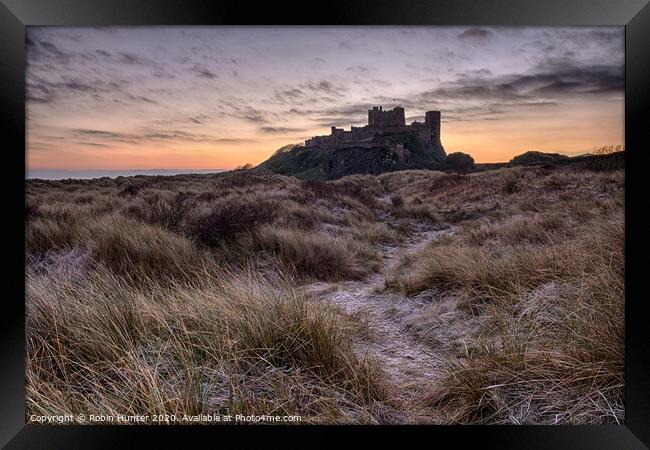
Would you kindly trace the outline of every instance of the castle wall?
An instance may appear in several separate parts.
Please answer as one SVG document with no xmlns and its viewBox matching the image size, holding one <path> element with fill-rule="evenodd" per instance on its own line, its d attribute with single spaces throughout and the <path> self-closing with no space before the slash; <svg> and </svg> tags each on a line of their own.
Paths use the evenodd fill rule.
<svg viewBox="0 0 650 450">
<path fill-rule="evenodd" d="M 327 136 L 315 136 L 305 141 L 305 147 L 312 147 L 316 146 L 330 148 L 351 146 L 372 147 L 375 137 L 386 133 L 401 132 L 412 132 L 425 141 L 436 143 L 440 143 L 440 111 L 430 111 L 426 112 L 424 123 L 414 122 L 410 125 L 405 124 L 404 108 L 396 107 L 391 110 L 384 110 L 380 107 L 373 107 L 368 113 L 368 125 L 363 127 L 352 127 L 349 132 L 341 128 L 331 127 L 331 134 Z"/>
</svg>

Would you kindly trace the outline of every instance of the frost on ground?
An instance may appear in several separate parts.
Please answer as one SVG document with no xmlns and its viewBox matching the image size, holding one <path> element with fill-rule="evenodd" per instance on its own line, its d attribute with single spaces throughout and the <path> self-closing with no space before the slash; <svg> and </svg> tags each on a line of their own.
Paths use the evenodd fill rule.
<svg viewBox="0 0 650 450">
<path fill-rule="evenodd" d="M 369 355 L 380 363 L 391 391 L 401 410 L 411 410 L 405 415 L 410 421 L 419 422 L 430 412 L 418 411 L 418 400 L 423 394 L 423 390 L 435 379 L 440 360 L 432 349 L 431 341 L 425 342 L 421 333 L 412 332 L 413 323 L 418 322 L 424 311 L 435 303 L 441 309 L 451 301 L 441 296 L 433 289 L 412 298 L 396 293 L 384 292 L 385 274 L 390 274 L 404 257 L 417 252 L 433 241 L 453 233 L 454 228 L 449 227 L 442 229 L 421 229 L 412 234 L 402 246 L 392 245 L 379 245 L 383 262 L 381 270 L 360 281 L 350 281 L 334 283 L 319 282 L 311 284 L 309 288 L 318 300 L 335 305 L 356 322 L 360 323 L 365 332 L 357 333 L 355 344 L 358 353 Z M 441 326 L 435 330 L 432 340 L 449 341 L 444 335 L 449 332 L 448 327 Z"/>
<path fill-rule="evenodd" d="M 509 168 L 460 177 L 431 171 L 408 171 L 377 176 L 357 175 L 330 182 L 314 182 L 250 171 L 206 175 L 28 182 L 25 208 L 27 407 L 28 413 L 198 413 L 299 414 L 306 423 L 487 423 L 597 424 L 621 422 L 624 416 L 624 172 L 619 169 L 602 166 Z"/>
</svg>

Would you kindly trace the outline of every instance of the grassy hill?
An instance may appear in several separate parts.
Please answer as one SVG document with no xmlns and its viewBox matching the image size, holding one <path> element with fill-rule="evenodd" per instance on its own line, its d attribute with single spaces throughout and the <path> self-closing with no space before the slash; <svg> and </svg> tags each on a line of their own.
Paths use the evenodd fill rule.
<svg viewBox="0 0 650 450">
<path fill-rule="evenodd" d="M 440 146 L 435 147 L 419 138 L 411 133 L 397 133 L 377 137 L 370 147 L 353 146 L 341 149 L 314 147 L 294 146 L 277 152 L 270 158 L 257 167 L 279 174 L 295 176 L 300 179 L 313 180 L 323 180 L 334 179 L 353 174 L 378 174 L 400 170 L 419 169 L 441 169 L 445 156 L 444 149 Z"/>
</svg>

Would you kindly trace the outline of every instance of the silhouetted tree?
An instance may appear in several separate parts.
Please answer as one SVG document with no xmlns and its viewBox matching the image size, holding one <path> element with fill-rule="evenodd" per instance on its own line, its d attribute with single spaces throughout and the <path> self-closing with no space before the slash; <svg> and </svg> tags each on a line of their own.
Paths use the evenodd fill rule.
<svg viewBox="0 0 650 450">
<path fill-rule="evenodd" d="M 450 169 L 456 171 L 459 176 L 463 175 L 470 171 L 474 168 L 474 160 L 471 155 L 460 152 L 455 152 L 447 155 L 445 162 L 446 166 Z"/>
</svg>

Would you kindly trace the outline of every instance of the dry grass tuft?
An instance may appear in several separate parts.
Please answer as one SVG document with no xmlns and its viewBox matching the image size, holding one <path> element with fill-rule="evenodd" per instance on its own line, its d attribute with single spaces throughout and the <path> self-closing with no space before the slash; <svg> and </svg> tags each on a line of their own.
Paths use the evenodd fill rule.
<svg viewBox="0 0 650 450">
<path fill-rule="evenodd" d="M 110 272 L 97 269 L 82 279 L 51 278 L 42 274 L 28 274 L 27 343 L 27 405 L 29 414 L 81 413 L 90 414 L 196 414 L 204 413 L 299 414 L 307 421 L 374 421 L 371 410 L 383 396 L 378 370 L 371 361 L 360 359 L 353 353 L 347 329 L 340 327 L 335 311 L 311 301 L 302 293 L 279 281 L 274 284 L 242 274 L 225 274 L 193 284 L 161 284 L 155 279 L 141 280 L 137 288 Z"/>
<path fill-rule="evenodd" d="M 261 248 L 271 251 L 278 256 L 283 263 L 301 276 L 317 279 L 326 280 L 359 279 L 372 270 L 371 260 L 376 258 L 367 246 L 349 239 L 337 238 L 320 233 L 310 233 L 299 230 L 281 229 L 266 227 L 257 232 L 257 242 Z"/>
<path fill-rule="evenodd" d="M 184 279 L 201 276 L 212 267 L 208 261 L 204 260 L 202 254 L 190 240 L 161 228 L 118 217 L 109 217 L 87 225 L 80 232 L 89 249 L 93 259 L 124 278 L 136 280 L 151 277 L 161 279 Z"/>
</svg>

